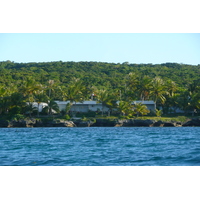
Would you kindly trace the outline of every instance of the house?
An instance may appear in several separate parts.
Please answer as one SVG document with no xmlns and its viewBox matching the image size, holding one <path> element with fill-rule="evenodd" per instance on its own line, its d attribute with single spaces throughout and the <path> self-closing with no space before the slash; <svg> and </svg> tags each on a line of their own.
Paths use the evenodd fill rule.
<svg viewBox="0 0 200 200">
<path fill-rule="evenodd" d="M 134 101 L 132 104 L 134 105 L 140 103 L 141 103 L 147 106 L 147 109 L 150 111 L 155 111 L 156 109 L 156 103 L 153 101 Z"/>
<path fill-rule="evenodd" d="M 110 109 L 105 106 L 102 106 L 102 104 L 97 102 L 98 101 L 85 101 L 81 102 L 73 102 L 73 104 L 71 108 L 70 107 L 70 111 L 75 112 L 81 112 L 85 113 L 90 111 L 94 111 L 94 112 L 98 111 L 102 111 L 103 108 L 103 112 L 108 112 L 109 110 Z M 147 106 L 147 109 L 151 111 L 155 111 L 156 107 L 156 105 L 154 101 L 134 101 L 132 104 L 134 105 L 138 103 L 141 103 Z M 69 101 L 54 101 L 58 104 L 60 111 L 61 111 L 66 109 L 66 105 L 71 102 Z M 117 104 L 119 102 L 118 100 Z"/>
<path fill-rule="evenodd" d="M 84 101 L 82 102 L 73 102 L 73 104 L 71 108 L 70 107 L 70 111 L 75 112 L 83 112 L 85 113 L 90 111 L 94 111 L 94 112 L 98 111 L 102 111 L 102 104 L 97 102 L 98 101 Z M 61 111 L 66 109 L 66 105 L 71 102 L 69 101 L 54 101 L 58 104 L 60 111 Z M 108 108 L 104 106 L 103 109 L 104 112 L 107 112 L 109 109 Z"/>
<path fill-rule="evenodd" d="M 48 104 L 43 102 L 42 102 L 38 104 L 37 102 L 33 102 L 29 103 L 28 102 L 26 103 L 27 105 L 31 104 L 32 106 L 33 107 L 38 109 L 39 107 L 39 112 L 42 112 L 43 108 L 47 106 L 48 106 Z"/>
</svg>

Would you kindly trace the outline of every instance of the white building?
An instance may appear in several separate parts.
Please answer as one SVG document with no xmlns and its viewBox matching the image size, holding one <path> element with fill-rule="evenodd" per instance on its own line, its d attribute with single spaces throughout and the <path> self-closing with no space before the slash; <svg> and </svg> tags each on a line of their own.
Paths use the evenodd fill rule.
<svg viewBox="0 0 200 200">
<path fill-rule="evenodd" d="M 134 100 L 133 105 L 140 103 L 141 103 L 147 106 L 147 109 L 150 111 L 155 111 L 156 109 L 156 103 L 153 101 L 135 101 Z"/>
<path fill-rule="evenodd" d="M 103 112 L 108 112 L 109 110 L 110 109 L 105 106 L 102 107 L 102 105 L 103 104 L 96 102 L 98 101 L 84 101 L 82 102 L 73 102 L 73 104 L 70 110 L 70 111 L 79 112 L 83 112 L 94 111 L 94 112 L 98 111 L 102 111 L 102 109 L 103 107 Z M 154 101 L 135 101 L 131 104 L 141 103 L 147 106 L 147 108 L 151 111 L 155 111 L 156 107 L 156 105 Z M 66 110 L 66 105 L 71 102 L 69 101 L 54 101 L 58 104 L 60 111 L 65 110 Z M 116 102 L 119 103 L 119 102 L 120 101 Z"/>
<path fill-rule="evenodd" d="M 102 104 L 97 102 L 98 101 L 84 101 L 82 102 L 73 102 L 73 104 L 70 110 L 70 111 L 79 112 L 84 112 L 93 111 L 95 112 L 99 110 L 100 111 L 102 111 Z M 60 111 L 61 111 L 66 109 L 66 105 L 71 102 L 69 101 L 54 101 L 58 104 Z M 104 112 L 107 112 L 109 109 L 108 108 L 104 106 L 103 109 Z"/>
<path fill-rule="evenodd" d="M 43 108 L 47 106 L 48 106 L 48 104 L 43 102 L 39 103 L 39 106 L 38 105 L 38 103 L 37 102 L 33 102 L 29 103 L 26 104 L 32 104 L 32 106 L 38 109 L 38 107 L 39 107 L 39 112 L 42 112 Z"/>
</svg>

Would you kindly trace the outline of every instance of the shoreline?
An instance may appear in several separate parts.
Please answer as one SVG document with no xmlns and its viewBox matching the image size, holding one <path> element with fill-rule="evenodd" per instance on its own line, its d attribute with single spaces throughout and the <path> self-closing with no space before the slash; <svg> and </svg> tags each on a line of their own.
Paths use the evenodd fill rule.
<svg viewBox="0 0 200 200">
<path fill-rule="evenodd" d="M 28 127 L 26 128 L 43 127 L 188 127 L 186 126 L 193 127 L 200 127 L 200 118 L 197 118 L 189 119 L 185 122 L 175 121 L 165 121 L 159 120 L 143 119 L 145 120 L 139 119 L 99 119 L 87 120 L 79 119 L 71 120 L 55 119 L 47 120 L 37 119 L 31 118 L 33 119 L 13 120 L 8 120 L 0 119 L 0 128 L 15 128 L 19 127 L 23 128 Z"/>
</svg>

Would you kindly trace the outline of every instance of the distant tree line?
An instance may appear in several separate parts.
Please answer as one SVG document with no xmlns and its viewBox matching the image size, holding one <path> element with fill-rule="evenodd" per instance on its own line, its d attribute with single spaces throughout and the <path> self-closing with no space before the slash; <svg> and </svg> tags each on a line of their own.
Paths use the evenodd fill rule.
<svg viewBox="0 0 200 200">
<path fill-rule="evenodd" d="M 185 113 L 194 112 L 199 112 L 200 106 L 200 65 L 190 65 L 173 63 L 155 64 L 129 64 L 128 62 L 122 63 L 86 62 L 64 62 L 60 61 L 56 62 L 28 63 L 17 63 L 9 61 L 0 62 L 0 115 L 32 113 L 33 108 L 31 102 L 36 102 L 38 103 L 45 102 L 49 103 L 46 109 L 47 114 L 51 114 L 53 110 L 58 110 L 54 100 L 69 100 L 70 104 L 66 110 L 68 112 L 72 103 L 92 99 L 101 102 L 103 106 L 109 107 L 111 111 L 118 106 L 118 110 L 124 115 L 128 115 L 130 110 L 130 102 L 137 100 L 152 100 L 156 102 L 157 108 L 161 107 L 165 114 L 174 112 L 178 109 L 182 109 Z M 119 105 L 115 105 L 118 100 L 122 101 Z M 30 104 L 25 103 L 30 101 Z"/>
</svg>

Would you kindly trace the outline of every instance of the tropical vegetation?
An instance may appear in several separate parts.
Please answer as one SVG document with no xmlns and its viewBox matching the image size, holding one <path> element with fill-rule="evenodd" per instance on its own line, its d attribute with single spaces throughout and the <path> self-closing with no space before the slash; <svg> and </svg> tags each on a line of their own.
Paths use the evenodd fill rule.
<svg viewBox="0 0 200 200">
<path fill-rule="evenodd" d="M 194 115 L 199 113 L 200 109 L 200 65 L 191 65 L 174 63 L 152 64 L 131 64 L 127 62 L 122 63 L 90 62 L 65 62 L 59 61 L 55 62 L 27 63 L 17 63 L 10 61 L 2 61 L 0 64 L 0 115 L 22 115 L 26 114 L 30 116 L 35 115 L 39 116 L 43 114 L 49 115 L 53 115 L 53 111 L 59 112 L 54 100 L 70 100 L 63 115 L 72 115 L 69 111 L 74 102 L 81 102 L 85 100 L 95 100 L 102 103 L 102 108 L 108 107 L 109 111 L 108 115 L 112 114 L 113 110 L 117 109 L 121 116 L 132 116 L 153 115 L 142 105 L 138 104 L 133 107 L 130 102 L 137 100 L 152 100 L 156 102 L 157 109 L 155 115 L 176 113 L 178 109 L 184 110 L 185 114 L 191 113 Z M 41 102 L 45 102 L 49 105 L 41 112 L 33 107 L 32 102 L 37 102 L 38 106 Z M 104 115 L 103 108 L 101 115 Z M 120 100 L 119 104 L 115 103 Z"/>
</svg>

